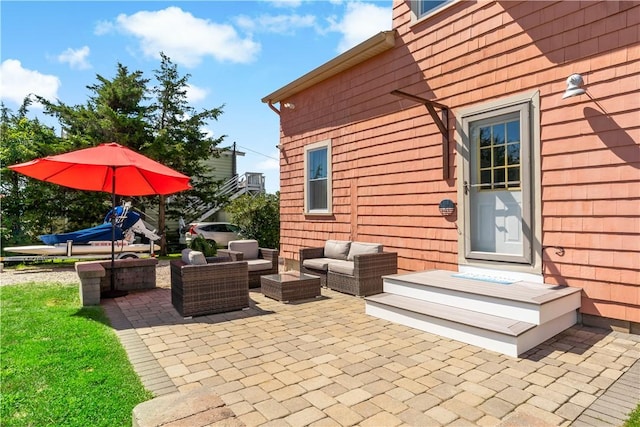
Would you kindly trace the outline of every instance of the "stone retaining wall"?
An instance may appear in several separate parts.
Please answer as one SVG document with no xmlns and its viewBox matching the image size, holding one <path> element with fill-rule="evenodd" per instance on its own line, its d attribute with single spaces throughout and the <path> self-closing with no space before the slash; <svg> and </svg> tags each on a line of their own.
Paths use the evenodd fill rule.
<svg viewBox="0 0 640 427">
<path fill-rule="evenodd" d="M 156 267 L 159 261 L 155 258 L 151 258 L 131 259 L 127 259 L 115 260 L 115 288 L 118 290 L 127 290 L 152 289 L 156 287 Z M 97 261 L 102 265 L 105 270 L 105 275 L 101 281 L 101 291 L 106 291 L 110 289 L 111 260 L 105 261 Z"/>
<path fill-rule="evenodd" d="M 156 287 L 156 267 L 159 261 L 155 258 L 146 258 L 138 259 L 133 258 L 129 259 L 114 260 L 114 277 L 115 289 L 127 291 L 145 289 L 152 289 Z M 75 264 L 76 270 L 81 282 L 79 291 L 81 300 L 83 306 L 100 304 L 100 293 L 111 290 L 111 260 L 97 261 L 78 262 Z"/>
</svg>

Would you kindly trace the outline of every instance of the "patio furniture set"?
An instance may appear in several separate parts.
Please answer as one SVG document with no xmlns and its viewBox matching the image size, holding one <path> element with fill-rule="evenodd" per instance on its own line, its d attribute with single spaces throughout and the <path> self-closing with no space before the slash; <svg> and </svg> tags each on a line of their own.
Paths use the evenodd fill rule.
<svg viewBox="0 0 640 427">
<path fill-rule="evenodd" d="M 181 260 L 171 261 L 171 294 L 172 304 L 181 316 L 188 317 L 240 310 L 249 307 L 249 289 L 260 287 L 265 296 L 283 302 L 289 302 L 320 297 L 322 286 L 357 296 L 365 296 L 382 292 L 382 276 L 397 273 L 397 258 L 395 253 L 384 252 L 382 245 L 371 243 L 329 240 L 321 248 L 304 248 L 300 250 L 300 271 L 278 272 L 278 249 L 260 248 L 257 240 L 239 240 L 229 242 L 228 249 L 220 249 L 216 257 L 206 258 L 202 253 L 188 249 L 183 250 Z"/>
</svg>

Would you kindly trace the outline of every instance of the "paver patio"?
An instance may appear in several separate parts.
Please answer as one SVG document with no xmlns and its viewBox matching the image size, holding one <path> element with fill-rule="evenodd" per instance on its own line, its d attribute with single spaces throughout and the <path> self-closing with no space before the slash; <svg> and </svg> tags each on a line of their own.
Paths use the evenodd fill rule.
<svg viewBox="0 0 640 427">
<path fill-rule="evenodd" d="M 257 289 L 251 292 L 251 306 L 249 310 L 184 319 L 171 306 L 169 289 L 160 288 L 102 302 L 144 384 L 158 396 L 207 388 L 216 394 L 241 422 L 248 426 L 266 425 L 283 426 L 339 426 L 524 425 L 617 425 L 626 418 L 631 401 L 640 402 L 640 336 L 576 325 L 518 358 L 514 358 L 375 318 L 364 314 L 364 300 L 325 289 L 321 298 L 286 305 L 265 297 Z M 617 400 L 614 383 L 623 385 L 629 399 Z M 598 408 L 606 407 L 611 412 L 599 417 Z"/>
</svg>

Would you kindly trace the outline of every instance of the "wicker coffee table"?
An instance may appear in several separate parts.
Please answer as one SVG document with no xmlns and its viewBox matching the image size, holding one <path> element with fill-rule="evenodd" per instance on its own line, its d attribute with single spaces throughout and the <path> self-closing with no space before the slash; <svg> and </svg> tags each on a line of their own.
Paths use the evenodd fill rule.
<svg viewBox="0 0 640 427">
<path fill-rule="evenodd" d="M 261 290 L 264 295 L 282 302 L 286 302 L 313 298 L 321 296 L 320 286 L 320 277 L 302 273 L 295 271 L 278 274 L 261 276 Z"/>
</svg>

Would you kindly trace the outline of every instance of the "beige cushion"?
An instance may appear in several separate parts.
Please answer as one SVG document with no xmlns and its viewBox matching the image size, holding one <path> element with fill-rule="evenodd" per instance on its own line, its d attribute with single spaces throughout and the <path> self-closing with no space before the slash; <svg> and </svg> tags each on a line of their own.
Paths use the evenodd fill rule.
<svg viewBox="0 0 640 427">
<path fill-rule="evenodd" d="M 303 262 L 303 266 L 307 268 L 312 269 L 318 270 L 327 271 L 328 266 L 329 262 L 334 261 L 333 259 L 327 258 L 312 258 L 310 259 L 305 259 Z"/>
<path fill-rule="evenodd" d="M 271 261 L 262 259 L 253 259 L 255 260 L 251 260 L 247 261 L 248 265 L 248 271 L 252 271 L 269 270 L 273 267 Z"/>
<path fill-rule="evenodd" d="M 193 251 L 193 250 L 188 254 L 189 264 L 194 265 L 206 265 L 207 263 L 206 259 L 203 253 L 199 251 Z"/>
<path fill-rule="evenodd" d="M 350 261 L 345 261 L 338 260 L 330 262 L 327 269 L 331 272 L 352 276 L 354 275 L 354 262 Z"/>
<path fill-rule="evenodd" d="M 348 255 L 351 242 L 349 241 L 328 240 L 325 242 L 324 253 L 324 257 L 329 258 L 341 260 L 346 260 Z"/>
<path fill-rule="evenodd" d="M 381 253 L 383 250 L 383 245 L 379 244 L 371 243 L 356 242 L 352 242 L 349 251 L 348 255 L 346 259 L 353 262 L 354 256 L 358 255 L 367 254 Z"/>
<path fill-rule="evenodd" d="M 189 255 L 190 252 L 192 252 L 192 249 L 188 248 L 186 248 L 181 251 L 181 258 L 182 262 L 186 264 L 190 264 Z"/>
<path fill-rule="evenodd" d="M 257 259 L 259 254 L 259 248 L 257 240 L 237 240 L 235 241 L 230 241 L 228 245 L 228 249 L 233 251 L 242 252 L 243 254 L 243 260 L 248 260 Z"/>
</svg>

